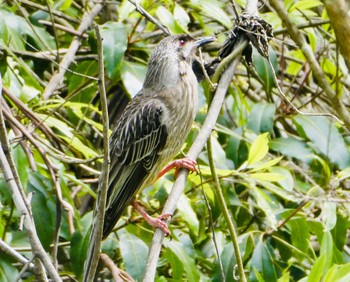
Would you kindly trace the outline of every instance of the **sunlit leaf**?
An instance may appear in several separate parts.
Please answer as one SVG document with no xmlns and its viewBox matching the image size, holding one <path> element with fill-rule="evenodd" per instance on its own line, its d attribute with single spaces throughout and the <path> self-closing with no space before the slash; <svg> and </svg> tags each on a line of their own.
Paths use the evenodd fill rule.
<svg viewBox="0 0 350 282">
<path fill-rule="evenodd" d="M 305 0 L 296 2 L 291 6 L 290 11 L 291 13 L 294 10 L 305 10 L 317 7 L 323 4 L 321 3 L 323 2 L 316 0 Z"/>
<path fill-rule="evenodd" d="M 251 165 L 261 160 L 265 157 L 268 152 L 268 133 L 265 133 L 258 136 L 251 146 L 250 151 L 249 149 L 249 154 L 247 162 L 248 162 L 248 165 Z"/>
<path fill-rule="evenodd" d="M 184 8 L 179 5 L 180 4 L 175 3 L 174 14 L 174 19 L 179 26 L 181 27 L 184 32 L 187 32 L 187 25 L 189 24 L 190 20 L 190 19 L 187 13 L 184 9 Z"/>
<path fill-rule="evenodd" d="M 348 264 L 340 265 L 333 265 L 326 274 L 323 281 L 326 282 L 345 282 L 350 281 L 350 263 L 346 263 Z"/>
<path fill-rule="evenodd" d="M 311 269 L 310 273 L 308 277 L 307 282 L 321 281 L 322 276 L 325 271 L 325 267 L 326 263 L 327 254 L 323 253 L 320 257 L 319 256 L 313 265 Z M 328 255 L 330 255 L 329 253 Z"/>
<path fill-rule="evenodd" d="M 260 164 L 256 166 L 252 169 L 251 168 L 250 172 L 257 172 L 262 171 L 268 169 L 270 169 L 275 165 L 281 161 L 282 157 L 278 157 L 278 158 L 273 159 L 264 163 Z"/>
<path fill-rule="evenodd" d="M 332 202 L 324 202 L 323 205 L 322 211 L 320 216 L 324 225 L 325 230 L 323 231 L 329 231 L 331 230 L 335 227 L 337 218 L 336 209 L 336 203 Z"/>
</svg>

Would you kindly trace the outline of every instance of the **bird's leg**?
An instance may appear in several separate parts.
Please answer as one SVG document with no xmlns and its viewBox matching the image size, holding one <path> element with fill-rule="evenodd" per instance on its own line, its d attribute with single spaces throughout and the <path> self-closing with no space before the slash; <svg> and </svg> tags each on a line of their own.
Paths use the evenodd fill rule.
<svg viewBox="0 0 350 282">
<path fill-rule="evenodd" d="M 156 218 L 154 218 L 147 214 L 147 212 L 138 204 L 136 200 L 133 200 L 132 203 L 131 203 L 134 208 L 143 216 L 147 223 L 155 228 L 160 228 L 166 235 L 167 236 L 171 236 L 170 230 L 168 228 L 166 224 L 163 220 L 164 219 L 165 219 L 172 216 L 173 215 L 169 213 L 163 214 L 161 215 Z"/>
<path fill-rule="evenodd" d="M 197 165 L 196 161 L 186 157 L 181 159 L 175 160 L 170 163 L 158 174 L 158 178 L 162 177 L 162 176 L 170 170 L 174 168 L 176 168 L 175 175 L 176 178 L 180 168 L 185 168 L 192 172 L 194 172 L 198 173 L 198 170 L 196 166 Z"/>
</svg>

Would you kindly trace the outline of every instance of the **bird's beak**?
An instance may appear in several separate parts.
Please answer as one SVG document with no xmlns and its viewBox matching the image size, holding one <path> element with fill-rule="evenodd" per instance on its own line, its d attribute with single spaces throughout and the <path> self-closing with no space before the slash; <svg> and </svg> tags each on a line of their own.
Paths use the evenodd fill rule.
<svg viewBox="0 0 350 282">
<path fill-rule="evenodd" d="M 209 43 L 214 41 L 216 39 L 213 37 L 206 37 L 199 39 L 194 42 L 194 46 L 197 47 L 197 48 Z"/>
</svg>

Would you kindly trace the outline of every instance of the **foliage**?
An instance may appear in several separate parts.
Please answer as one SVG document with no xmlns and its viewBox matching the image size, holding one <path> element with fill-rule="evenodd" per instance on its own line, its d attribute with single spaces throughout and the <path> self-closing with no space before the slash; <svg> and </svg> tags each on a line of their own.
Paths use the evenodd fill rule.
<svg viewBox="0 0 350 282">
<path fill-rule="evenodd" d="M 328 116 L 312 116 L 297 114 L 279 94 L 269 63 L 256 52 L 251 69 L 242 62 L 233 78 L 212 138 L 216 172 L 238 235 L 241 254 L 249 281 L 348 281 L 350 270 L 349 228 L 350 224 L 349 188 L 350 160 L 348 125 L 340 124 Z M 3 82 L 3 110 L 23 125 L 22 130 L 7 116 L 6 125 L 12 154 L 25 194 L 30 198 L 37 233 L 45 249 L 51 253 L 53 244 L 58 244 L 57 258 L 59 274 L 67 279 L 81 279 L 86 249 L 89 243 L 88 230 L 92 222 L 92 209 L 101 161 L 101 115 L 97 81 L 90 78 L 98 75 L 96 40 L 92 31 L 84 33 L 81 45 L 57 92 L 45 98 L 43 92 L 74 38 L 72 31 L 77 30 L 83 16 L 93 2 L 77 1 L 42 2 L 43 11 L 29 1 L 7 1 L 0 4 L 0 70 Z M 186 188 L 170 226 L 173 239 L 165 241 L 159 262 L 156 281 L 223 281 L 234 281 L 237 276 L 235 255 L 225 220 L 213 188 L 213 178 L 209 168 L 208 153 L 205 148 L 198 159 L 200 174 L 189 176 Z M 163 37 L 156 26 L 139 13 L 130 2 L 125 0 L 107 5 L 95 22 L 100 24 L 103 37 L 107 92 L 110 104 L 109 113 L 112 127 L 128 100 L 142 87 L 148 57 L 154 46 Z M 261 5 L 260 16 L 273 25 L 276 37 L 270 41 L 270 56 L 281 89 L 300 111 L 315 113 L 337 113 L 312 71 L 302 52 L 290 37 L 281 20 L 269 5 Z M 333 30 L 322 2 L 313 0 L 285 0 L 284 6 L 316 55 L 318 63 L 341 103 L 348 107 L 349 77 L 343 57 L 338 53 Z M 230 1 L 197 0 L 171 1 L 144 1 L 141 5 L 173 33 L 189 33 L 201 36 L 214 34 L 221 44 L 234 21 Z M 114 232 L 103 242 L 102 249 L 120 268 L 124 269 L 136 280 L 140 281 L 154 230 L 141 220 L 132 209 L 128 209 Z M 30 245 L 25 231 L 19 231 L 20 215 L 14 205 L 5 180 L 0 178 L 0 234 L 3 241 L 27 258 L 31 259 Z M 138 195 L 148 211 L 161 211 L 172 185 L 173 175 L 169 174 Z M 199 112 L 184 149 L 185 153 L 192 144 L 205 119 L 212 93 L 206 81 L 201 84 Z M 0 255 L 0 277 L 7 281 L 14 281 L 22 267 L 11 255 Z M 28 270 L 21 274 L 23 280 L 34 280 L 34 274 Z M 98 275 L 107 279 L 111 278 L 110 272 L 104 269 Z M 37 141 L 37 146 L 25 137 L 26 132 Z M 210 58 L 217 57 L 217 49 L 210 51 Z M 242 10 L 245 1 L 235 1 Z"/>
</svg>

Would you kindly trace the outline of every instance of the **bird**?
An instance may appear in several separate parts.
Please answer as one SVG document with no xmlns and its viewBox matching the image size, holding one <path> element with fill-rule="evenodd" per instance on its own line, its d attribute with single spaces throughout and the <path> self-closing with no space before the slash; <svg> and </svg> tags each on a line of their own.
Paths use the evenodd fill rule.
<svg viewBox="0 0 350 282">
<path fill-rule="evenodd" d="M 110 164 L 106 203 L 102 237 L 107 238 L 126 208 L 134 199 L 138 191 L 153 184 L 158 178 L 171 169 L 184 167 L 192 171 L 196 171 L 196 162 L 188 158 L 174 161 L 168 164 L 181 149 L 190 131 L 197 111 L 198 89 L 198 82 L 192 67 L 192 62 L 197 48 L 213 41 L 214 37 L 207 37 L 196 39 L 186 34 L 168 36 L 160 41 L 150 56 L 148 67 L 142 88 L 129 103 L 122 113 L 110 138 Z M 152 226 L 161 228 L 167 234 L 171 234 L 162 220 L 167 214 L 154 219 L 148 216 L 134 200 L 133 204 Z"/>
</svg>

